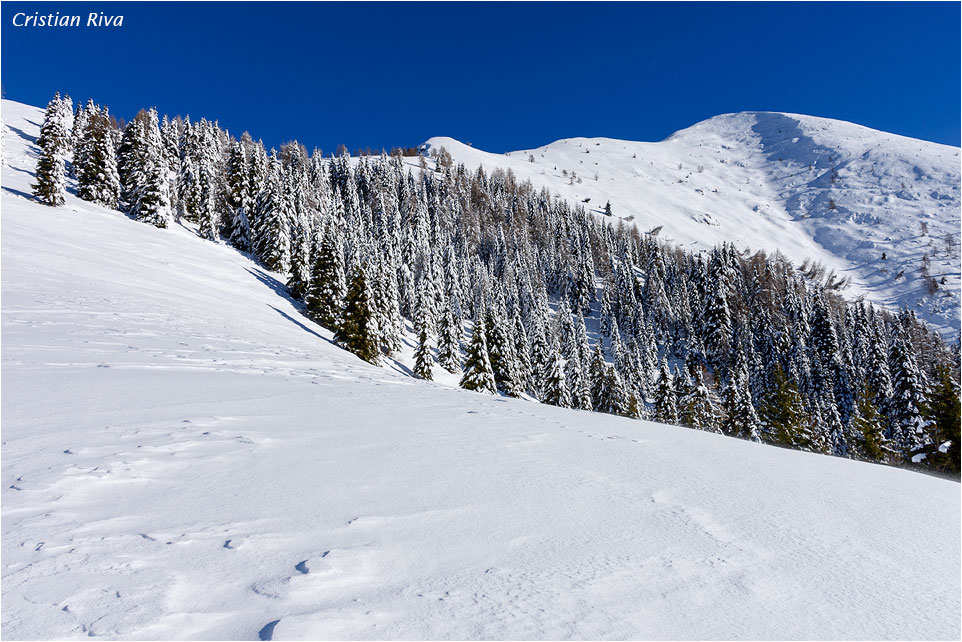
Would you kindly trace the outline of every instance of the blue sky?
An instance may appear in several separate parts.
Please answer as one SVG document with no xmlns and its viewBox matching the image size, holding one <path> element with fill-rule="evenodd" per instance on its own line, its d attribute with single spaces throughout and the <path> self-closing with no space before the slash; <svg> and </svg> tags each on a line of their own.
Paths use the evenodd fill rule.
<svg viewBox="0 0 962 642">
<path fill-rule="evenodd" d="M 534 147 L 570 136 L 602 136 L 655 141 L 715 114 L 747 110 L 777 110 L 837 118 L 896 133 L 954 145 L 960 144 L 960 3 L 376 3 L 248 3 L 4 2 L 2 6 L 2 82 L 6 98 L 41 105 L 58 89 L 81 101 L 91 97 L 124 118 L 149 105 L 164 113 L 213 118 L 237 135 L 246 129 L 270 147 L 294 138 L 330 153 L 340 142 L 352 149 L 415 145 L 434 135 L 448 135 L 493 152 Z M 85 15 L 90 12 L 124 15 L 123 28 L 14 28 L 15 12 Z"/>
</svg>

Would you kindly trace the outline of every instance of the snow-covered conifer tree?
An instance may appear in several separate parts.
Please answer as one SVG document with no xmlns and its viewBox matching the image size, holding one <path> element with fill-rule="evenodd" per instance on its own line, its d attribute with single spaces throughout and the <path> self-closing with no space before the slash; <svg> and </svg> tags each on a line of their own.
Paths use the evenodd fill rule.
<svg viewBox="0 0 962 642">
<path fill-rule="evenodd" d="M 484 315 L 479 315 L 474 328 L 465 359 L 463 375 L 460 382 L 460 386 L 466 389 L 489 394 L 496 394 L 497 390 L 491 366 L 487 347 Z"/>
</svg>

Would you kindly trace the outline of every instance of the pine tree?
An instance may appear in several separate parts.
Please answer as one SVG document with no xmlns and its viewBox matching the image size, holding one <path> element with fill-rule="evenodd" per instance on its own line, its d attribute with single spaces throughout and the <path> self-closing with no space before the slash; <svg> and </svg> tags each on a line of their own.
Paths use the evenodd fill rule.
<svg viewBox="0 0 962 642">
<path fill-rule="evenodd" d="M 36 168 L 36 183 L 32 185 L 33 195 L 45 204 L 56 207 L 64 204 L 66 195 L 65 157 L 70 146 L 70 133 L 64 118 L 64 103 L 58 92 L 47 107 L 37 144 L 41 149 Z"/>
<path fill-rule="evenodd" d="M 99 111 L 91 98 L 85 106 L 78 107 L 74 117 L 71 135 L 73 153 L 71 165 L 71 175 L 79 177 L 80 173 L 80 169 L 84 166 L 88 149 L 89 138 L 87 134 L 87 125 L 90 116 Z"/>
<path fill-rule="evenodd" d="M 259 196 L 257 205 L 259 224 L 258 245 L 255 249 L 259 258 L 269 270 L 284 273 L 288 271 L 291 257 L 287 210 L 288 203 L 282 189 L 280 163 L 273 149 L 270 166 L 263 189 Z"/>
<path fill-rule="evenodd" d="M 772 377 L 772 382 L 765 398 L 759 409 L 759 418 L 766 441 L 787 447 L 812 451 L 813 447 L 809 420 L 796 384 L 788 379 L 781 364 L 776 364 Z"/>
<path fill-rule="evenodd" d="M 314 252 L 314 258 L 305 300 L 308 314 L 323 326 L 332 329 L 337 327 L 341 317 L 341 312 L 346 294 L 345 272 L 343 262 L 343 253 L 332 222 L 324 230 Z"/>
<path fill-rule="evenodd" d="M 556 342 L 549 361 L 549 367 L 542 375 L 544 380 L 542 401 L 547 404 L 566 408 L 571 407 L 570 397 L 565 379 L 564 363 Z"/>
<path fill-rule="evenodd" d="M 370 328 L 371 314 L 366 278 L 363 268 L 357 267 L 346 295 L 344 309 L 334 337 L 337 343 L 369 363 L 377 365 L 379 356 L 375 338 Z"/>
<path fill-rule="evenodd" d="M 252 210 L 253 204 L 250 199 L 251 188 L 250 183 L 250 174 L 245 147 L 242 143 L 235 141 L 231 145 L 226 169 L 227 197 L 231 210 L 229 214 L 230 244 L 242 251 L 248 251 L 251 247 L 251 234 L 249 217 Z"/>
<path fill-rule="evenodd" d="M 727 434 L 751 440 L 757 442 L 761 440 L 759 432 L 759 420 L 753 405 L 749 384 L 747 368 L 744 363 L 739 363 L 730 374 L 728 386 L 726 390 L 725 407 L 727 418 L 724 428 Z"/>
<path fill-rule="evenodd" d="M 432 380 L 433 378 L 431 367 L 432 361 L 431 353 L 426 329 L 422 327 L 419 334 L 418 344 L 414 354 L 415 362 L 413 373 L 420 378 L 426 380 Z"/>
<path fill-rule="evenodd" d="M 490 361 L 497 388 L 506 395 L 519 398 L 523 392 L 523 387 L 519 378 L 513 346 L 505 326 L 506 322 L 502 313 L 496 313 L 493 305 L 488 309 L 485 325 L 487 333 L 487 341 Z"/>
<path fill-rule="evenodd" d="M 460 368 L 460 354 L 461 350 L 460 339 L 461 331 L 455 320 L 450 306 L 446 306 L 443 311 L 438 329 L 438 362 L 441 367 L 452 373 Z"/>
<path fill-rule="evenodd" d="M 924 373 L 918 367 L 907 342 L 904 331 L 900 329 L 893 338 L 889 352 L 889 360 L 893 383 L 893 394 L 889 408 L 889 417 L 892 423 L 890 437 L 906 458 L 910 458 L 925 446 L 923 427 L 925 423 L 923 412 L 926 402 L 926 382 Z"/>
<path fill-rule="evenodd" d="M 171 212 L 168 179 L 168 168 L 163 156 L 163 151 L 156 111 L 152 109 L 148 111 L 141 111 L 128 125 L 124 132 L 118 160 L 118 171 L 121 183 L 121 193 L 128 212 L 139 220 L 161 228 L 167 227 Z"/>
<path fill-rule="evenodd" d="M 486 342 L 484 318 L 481 314 L 475 325 L 467 351 L 463 375 L 460 381 L 460 386 L 466 389 L 489 394 L 496 394 L 497 390 L 491 366 Z"/>
<path fill-rule="evenodd" d="M 75 153 L 74 170 L 77 177 L 79 198 L 113 209 L 117 208 L 121 191 L 116 159 L 111 132 L 110 120 L 106 110 L 102 111 L 91 105 L 84 113 L 85 126 L 77 143 L 77 151 L 83 149 L 82 153 Z"/>
<path fill-rule="evenodd" d="M 927 463 L 938 469 L 958 475 L 960 471 L 960 427 L 962 423 L 960 416 L 960 392 L 958 382 L 953 379 L 951 370 L 946 364 L 942 363 L 936 367 L 936 376 L 926 408 L 926 416 L 932 423 L 930 430 L 934 437 L 934 445 L 927 457 Z"/>
<path fill-rule="evenodd" d="M 677 425 L 679 420 L 678 415 L 677 402 L 675 390 L 671 376 L 668 369 L 667 361 L 663 359 L 661 365 L 658 378 L 656 383 L 654 420 L 659 423 Z"/>
<path fill-rule="evenodd" d="M 681 424 L 700 430 L 721 433 L 721 425 L 723 417 L 720 400 L 713 393 L 705 382 L 702 369 L 698 368 L 689 394 L 680 400 L 680 410 L 679 417 Z"/>
<path fill-rule="evenodd" d="M 859 437 L 856 447 L 856 454 L 859 458 L 871 461 L 882 461 L 894 453 L 884 435 L 885 427 L 885 418 L 877 409 L 873 402 L 873 395 L 868 387 L 862 389 L 856 403 L 855 410 L 852 417 L 852 429 Z"/>
</svg>

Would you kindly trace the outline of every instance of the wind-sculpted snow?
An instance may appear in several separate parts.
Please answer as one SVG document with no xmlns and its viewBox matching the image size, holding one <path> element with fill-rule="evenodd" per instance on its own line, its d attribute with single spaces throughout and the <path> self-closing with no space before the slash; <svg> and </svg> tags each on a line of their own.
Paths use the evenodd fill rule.
<svg viewBox="0 0 962 642">
<path fill-rule="evenodd" d="M 300 315 L 274 276 L 227 246 L 204 241 L 179 225 L 162 231 L 68 196 L 66 207 L 48 208 L 29 199 L 38 110 L 5 102 L 2 184 L 2 633 L 5 639 L 596 639 L 690 638 L 781 639 L 957 639 L 960 635 L 960 485 L 904 470 L 768 447 L 703 432 L 477 394 L 371 366 L 330 344 L 331 334 Z"/>
<path fill-rule="evenodd" d="M 658 144 L 599 138 L 563 139 L 540 148 L 497 155 L 476 150 L 450 138 L 429 139 L 428 148 L 446 147 L 456 161 L 471 167 L 509 168 L 518 176 L 573 202 L 584 202 L 600 215 L 607 200 L 611 202 L 613 215 L 648 231 L 661 227 L 660 235 L 687 247 L 708 248 L 723 241 L 735 242 L 740 249 L 778 251 L 800 264 L 808 258 L 852 280 L 846 296 L 862 297 L 893 310 L 906 306 L 951 340 L 958 336 L 960 317 L 960 149 L 899 136 L 836 120 L 770 112 L 748 112 L 718 116 L 681 131 Z"/>
</svg>

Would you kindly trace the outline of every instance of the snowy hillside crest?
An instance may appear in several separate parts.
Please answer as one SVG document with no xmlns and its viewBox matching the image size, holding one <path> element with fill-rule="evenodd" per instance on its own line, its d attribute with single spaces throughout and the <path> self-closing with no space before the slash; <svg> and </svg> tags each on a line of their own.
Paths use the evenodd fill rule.
<svg viewBox="0 0 962 642">
<path fill-rule="evenodd" d="M 429 139 L 427 147 L 448 149 L 456 161 L 474 167 L 511 169 L 520 180 L 527 179 L 574 203 L 586 202 L 598 215 L 609 200 L 616 216 L 646 231 L 662 227 L 662 236 L 686 247 L 708 249 L 725 240 L 741 249 L 779 251 L 799 266 L 804 262 L 819 263 L 850 283 L 845 292 L 851 298 L 862 296 L 893 311 L 906 307 L 952 340 L 960 334 L 960 165 L 959 148 L 889 134 L 844 121 L 778 112 L 746 112 L 720 115 L 677 132 L 658 144 L 599 138 L 562 139 L 540 148 L 491 155 L 448 138 Z"/>
</svg>

